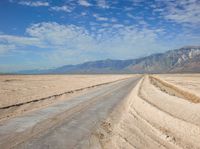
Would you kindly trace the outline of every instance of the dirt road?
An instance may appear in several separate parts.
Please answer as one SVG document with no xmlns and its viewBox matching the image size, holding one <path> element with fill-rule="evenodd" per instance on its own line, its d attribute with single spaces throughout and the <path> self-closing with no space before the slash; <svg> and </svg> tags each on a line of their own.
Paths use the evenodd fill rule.
<svg viewBox="0 0 200 149">
<path fill-rule="evenodd" d="M 140 77 L 136 77 L 98 87 L 90 90 L 85 94 L 81 96 L 75 97 L 69 100 L 63 101 L 57 104 L 38 110 L 13 118 L 9 120 L 0 122 L 0 148 L 26 148 L 41 149 L 50 148 L 54 149 L 57 148 L 61 149 L 82 148 L 88 148 L 92 146 L 95 140 L 88 142 L 88 138 L 95 130 L 98 126 L 119 103 L 124 100 L 134 87 L 137 83 Z M 96 144 L 95 146 L 97 149 L 98 147 Z"/>
</svg>

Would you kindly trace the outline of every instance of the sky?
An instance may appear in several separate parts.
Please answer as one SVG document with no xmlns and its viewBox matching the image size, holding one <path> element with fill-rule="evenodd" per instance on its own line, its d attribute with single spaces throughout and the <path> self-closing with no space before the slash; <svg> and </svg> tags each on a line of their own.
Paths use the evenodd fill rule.
<svg viewBox="0 0 200 149">
<path fill-rule="evenodd" d="M 0 0 L 0 72 L 10 72 L 31 69 L 44 69 L 53 68 L 69 64 L 77 64 L 90 61 L 105 59 L 132 59 L 147 56 L 153 53 L 158 53 L 190 45 L 200 45 L 200 0 Z"/>
</svg>

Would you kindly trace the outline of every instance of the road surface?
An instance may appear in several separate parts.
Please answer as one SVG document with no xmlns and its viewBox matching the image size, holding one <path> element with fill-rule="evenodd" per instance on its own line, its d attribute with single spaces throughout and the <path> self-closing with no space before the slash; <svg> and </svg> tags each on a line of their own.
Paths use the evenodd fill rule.
<svg viewBox="0 0 200 149">
<path fill-rule="evenodd" d="M 125 80 L 101 86 L 90 90 L 82 96 L 75 97 L 69 100 L 63 101 L 54 105 L 25 114 L 11 119 L 4 122 L 0 122 L 0 148 L 4 149 L 8 148 L 31 149 L 44 149 L 48 148 L 53 149 L 57 148 L 60 149 L 82 148 L 86 144 L 88 144 L 87 139 L 91 134 L 108 115 L 116 106 L 118 104 L 128 95 L 137 83 L 141 77 L 134 77 Z"/>
</svg>

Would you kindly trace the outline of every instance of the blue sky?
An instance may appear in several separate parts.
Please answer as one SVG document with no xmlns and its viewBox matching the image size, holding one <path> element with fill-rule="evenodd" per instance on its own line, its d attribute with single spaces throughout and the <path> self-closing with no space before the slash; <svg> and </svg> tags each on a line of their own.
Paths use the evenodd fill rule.
<svg viewBox="0 0 200 149">
<path fill-rule="evenodd" d="M 149 55 L 153 53 L 160 52 L 189 45 L 200 45 L 200 0 L 33 0 L 0 0 L 0 72 L 9 72 L 27 69 L 43 69 L 61 66 L 67 64 L 77 64 L 87 61 L 111 58 L 112 59 L 127 59 L 136 58 Z"/>
</svg>

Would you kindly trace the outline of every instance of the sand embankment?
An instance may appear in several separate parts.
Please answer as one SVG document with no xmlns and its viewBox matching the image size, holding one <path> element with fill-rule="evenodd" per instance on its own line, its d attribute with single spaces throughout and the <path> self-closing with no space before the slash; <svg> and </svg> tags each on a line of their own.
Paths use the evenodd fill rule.
<svg viewBox="0 0 200 149">
<path fill-rule="evenodd" d="M 150 77 L 151 83 L 155 85 L 157 87 L 164 92 L 168 93 L 168 94 L 176 96 L 187 100 L 191 102 L 198 103 L 200 102 L 200 96 L 198 96 L 194 93 L 191 92 L 191 90 L 187 91 L 189 90 L 180 86 L 178 86 L 174 84 L 163 80 L 157 77 L 151 76 Z M 184 82 L 184 80 L 181 81 Z"/>
<path fill-rule="evenodd" d="M 200 74 L 164 74 L 160 75 L 155 75 L 155 77 L 162 79 L 162 80 L 167 82 L 177 87 L 183 89 L 181 90 L 187 91 L 200 97 Z"/>
<path fill-rule="evenodd" d="M 133 90 L 126 100 L 123 101 L 111 114 L 109 118 L 105 120 L 96 132 L 92 137 L 92 139 L 97 141 L 100 149 L 101 148 L 107 149 L 112 148 L 121 148 L 130 149 L 134 148 L 151 149 L 160 149 L 164 148 L 175 149 L 195 149 L 200 148 L 200 104 L 196 102 L 192 102 L 185 98 L 185 94 L 182 95 L 182 92 L 179 92 L 179 96 L 176 96 L 176 94 L 171 94 L 171 90 L 174 91 L 173 89 L 170 89 L 170 95 L 167 88 L 163 89 L 163 84 L 156 84 L 146 75 L 137 85 Z"/>
</svg>

